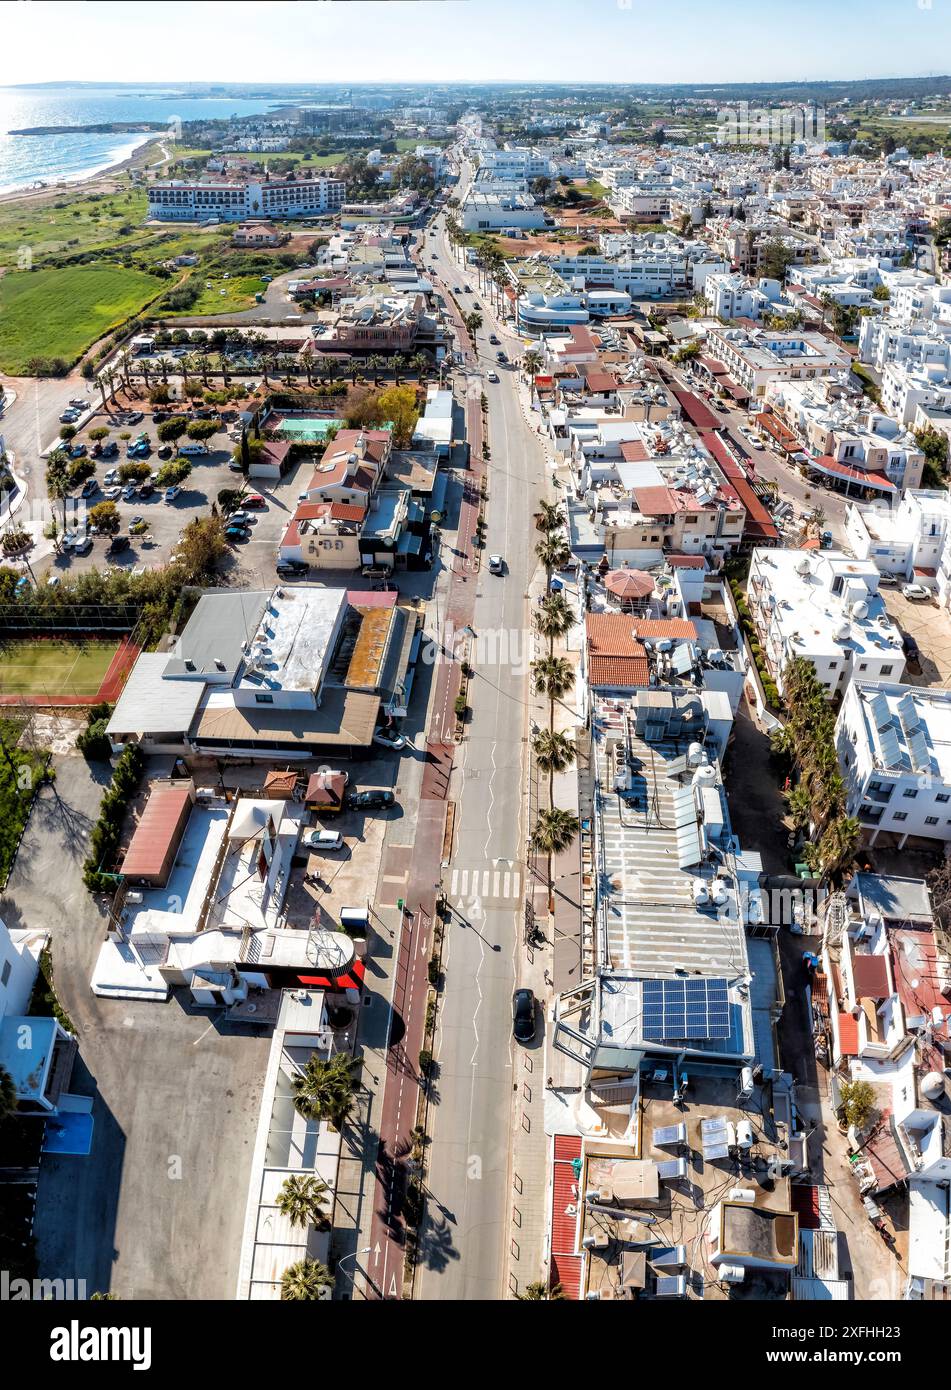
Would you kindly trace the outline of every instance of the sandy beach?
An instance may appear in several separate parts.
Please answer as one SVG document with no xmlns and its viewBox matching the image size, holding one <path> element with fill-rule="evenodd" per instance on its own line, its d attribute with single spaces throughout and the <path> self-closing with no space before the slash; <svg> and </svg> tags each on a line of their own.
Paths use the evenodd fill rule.
<svg viewBox="0 0 951 1390">
<path fill-rule="evenodd" d="M 144 170 L 166 162 L 169 155 L 162 135 L 153 135 L 141 143 L 123 160 L 78 178 L 47 183 L 43 188 L 23 188 L 0 193 L 0 204 L 28 201 L 40 203 L 62 197 L 63 193 L 75 190 L 104 193 L 115 192 L 119 176 L 135 169 Z M 161 147 L 161 158 L 156 160 L 148 158 L 156 145 Z"/>
</svg>

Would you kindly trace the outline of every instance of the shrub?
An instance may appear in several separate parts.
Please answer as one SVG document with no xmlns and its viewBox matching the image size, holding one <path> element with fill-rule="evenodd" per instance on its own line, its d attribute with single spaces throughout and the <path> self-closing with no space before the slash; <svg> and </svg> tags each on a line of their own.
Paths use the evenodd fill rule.
<svg viewBox="0 0 951 1390">
<path fill-rule="evenodd" d="M 76 748 L 89 759 L 105 761 L 110 758 L 112 749 L 110 741 L 106 733 L 108 718 L 102 717 L 90 723 L 87 729 L 81 731 L 76 740 Z"/>
<path fill-rule="evenodd" d="M 421 1049 L 418 1057 L 419 1071 L 424 1078 L 428 1078 L 431 1075 L 434 1062 L 433 1055 L 429 1049 Z"/>
<path fill-rule="evenodd" d="M 454 704 L 454 710 L 457 718 L 461 719 L 465 716 L 467 709 L 467 701 L 465 695 L 460 693 L 456 698 Z"/>
<path fill-rule="evenodd" d="M 84 864 L 83 881 L 92 893 L 112 891 L 114 884 L 110 874 L 115 865 L 121 840 L 121 832 L 127 806 L 138 787 L 144 764 L 144 756 L 139 745 L 127 745 L 117 760 L 110 785 L 101 802 L 99 817 L 90 835 L 90 852 Z"/>
</svg>

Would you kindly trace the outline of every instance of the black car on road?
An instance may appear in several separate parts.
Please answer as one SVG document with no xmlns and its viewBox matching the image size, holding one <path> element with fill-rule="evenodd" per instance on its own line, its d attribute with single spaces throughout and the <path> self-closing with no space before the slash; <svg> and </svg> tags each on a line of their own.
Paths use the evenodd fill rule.
<svg viewBox="0 0 951 1390">
<path fill-rule="evenodd" d="M 532 990 L 527 988 L 519 988 L 514 991 L 512 1004 L 513 1018 L 513 1035 L 517 1041 L 525 1043 L 533 1040 L 535 1036 L 536 1025 L 535 1016 L 535 998 Z"/>
<path fill-rule="evenodd" d="M 370 789 L 360 792 L 354 791 L 347 797 L 347 804 L 351 809 L 360 810 L 373 810 L 389 808 L 395 804 L 395 798 L 393 792 L 382 789 Z"/>
</svg>

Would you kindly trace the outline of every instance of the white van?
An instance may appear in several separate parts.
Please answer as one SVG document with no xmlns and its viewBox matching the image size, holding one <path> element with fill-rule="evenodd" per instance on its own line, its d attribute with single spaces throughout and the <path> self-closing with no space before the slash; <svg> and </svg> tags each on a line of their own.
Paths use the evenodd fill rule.
<svg viewBox="0 0 951 1390">
<path fill-rule="evenodd" d="M 179 453 L 184 456 L 204 455 L 208 452 L 207 446 L 203 443 L 199 442 L 190 442 L 179 445 Z"/>
</svg>

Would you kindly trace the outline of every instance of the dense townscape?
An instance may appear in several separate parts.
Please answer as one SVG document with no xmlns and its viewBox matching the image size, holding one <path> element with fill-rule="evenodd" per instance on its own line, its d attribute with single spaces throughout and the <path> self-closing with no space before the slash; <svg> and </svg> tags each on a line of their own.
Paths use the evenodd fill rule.
<svg viewBox="0 0 951 1390">
<path fill-rule="evenodd" d="M 0 1267 L 15 1286 L 83 1300 L 925 1302 L 951 1299 L 951 78 L 747 88 L 359 86 L 347 87 L 268 91 L 260 113 L 143 125 L 132 157 L 74 184 L 43 180 L 0 198 Z"/>
</svg>

